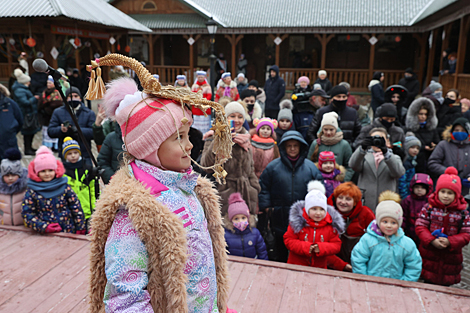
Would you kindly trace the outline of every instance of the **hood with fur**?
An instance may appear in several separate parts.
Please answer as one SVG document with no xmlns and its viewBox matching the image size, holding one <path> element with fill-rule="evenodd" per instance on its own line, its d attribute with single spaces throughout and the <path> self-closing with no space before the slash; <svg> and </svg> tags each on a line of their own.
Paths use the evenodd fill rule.
<svg viewBox="0 0 470 313">
<path fill-rule="evenodd" d="M 24 191 L 27 187 L 28 172 L 26 168 L 23 168 L 23 173 L 16 182 L 9 186 L 5 183 L 1 177 L 0 178 L 0 194 L 7 194 L 9 195 L 17 193 Z"/>
<path fill-rule="evenodd" d="M 377 84 L 380 84 L 380 81 L 375 79 L 371 80 L 368 86 L 368 88 L 370 91 L 372 87 Z"/>
<path fill-rule="evenodd" d="M 303 228 L 307 226 L 307 222 L 303 216 L 302 216 L 304 211 L 305 201 L 303 200 L 299 200 L 292 205 L 290 210 L 289 217 L 289 224 L 293 229 L 295 233 L 299 233 Z M 341 213 L 335 210 L 333 206 L 327 205 L 327 213 L 331 216 L 332 220 L 332 225 L 338 232 L 340 234 L 344 233 L 345 229 L 345 223 Z"/>
<path fill-rule="evenodd" d="M 420 127 L 418 120 L 418 113 L 421 107 L 423 106 L 427 109 L 428 113 L 427 121 L 425 128 L 428 130 L 434 130 L 438 124 L 438 120 L 436 116 L 435 107 L 433 103 L 429 98 L 422 97 L 413 101 L 410 106 L 407 112 L 406 121 L 406 127 L 413 131 L 417 131 Z"/>
</svg>

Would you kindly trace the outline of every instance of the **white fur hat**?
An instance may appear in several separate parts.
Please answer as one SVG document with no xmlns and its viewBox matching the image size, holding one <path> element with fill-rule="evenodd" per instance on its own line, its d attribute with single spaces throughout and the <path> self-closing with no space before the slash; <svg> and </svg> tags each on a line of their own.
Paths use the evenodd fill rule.
<svg viewBox="0 0 470 313">
<path fill-rule="evenodd" d="M 318 72 L 318 76 L 323 75 L 325 75 L 326 77 L 327 73 L 325 70 L 319 70 Z"/>
<path fill-rule="evenodd" d="M 308 184 L 308 193 L 305 198 L 305 212 L 308 214 L 309 209 L 316 206 L 321 207 L 326 211 L 327 211 L 327 199 L 325 194 L 326 190 L 323 184 L 319 181 L 310 181 Z"/>
</svg>

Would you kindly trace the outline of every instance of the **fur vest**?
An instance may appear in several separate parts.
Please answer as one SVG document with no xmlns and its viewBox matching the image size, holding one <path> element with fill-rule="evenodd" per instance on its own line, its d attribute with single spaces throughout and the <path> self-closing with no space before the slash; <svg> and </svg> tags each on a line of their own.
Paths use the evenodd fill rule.
<svg viewBox="0 0 470 313">
<path fill-rule="evenodd" d="M 151 302 L 154 312 L 188 312 L 186 286 L 187 278 L 183 271 L 186 263 L 187 255 L 185 247 L 187 247 L 186 234 L 180 219 L 165 206 L 156 200 L 152 194 L 139 181 L 127 175 L 127 169 L 123 168 L 116 173 L 98 201 L 93 215 L 90 256 L 90 268 L 91 272 L 89 288 L 90 306 L 90 312 L 97 313 L 104 312 L 103 298 L 107 279 L 105 273 L 105 257 L 104 253 L 108 235 L 119 207 L 125 206 L 133 225 L 146 247 L 149 257 L 148 276 L 149 280 L 147 288 L 151 297 Z M 225 312 L 228 299 L 229 280 L 228 275 L 226 247 L 220 212 L 219 198 L 208 179 L 199 177 L 195 191 L 206 215 L 208 229 L 212 240 L 217 280 L 217 301 L 219 312 Z"/>
</svg>

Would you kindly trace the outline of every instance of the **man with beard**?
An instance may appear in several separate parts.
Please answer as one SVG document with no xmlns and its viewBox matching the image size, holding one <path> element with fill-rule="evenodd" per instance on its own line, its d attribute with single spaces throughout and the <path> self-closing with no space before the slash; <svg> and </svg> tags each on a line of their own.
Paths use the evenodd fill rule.
<svg viewBox="0 0 470 313">
<path fill-rule="evenodd" d="M 320 127 L 323 114 L 334 111 L 338 114 L 339 127 L 343 132 L 343 138 L 351 144 L 359 134 L 361 130 L 361 125 L 356 110 L 346 106 L 348 95 L 346 87 L 338 85 L 329 90 L 331 99 L 330 104 L 319 109 L 312 120 L 307 135 L 309 144 L 317 138 L 317 133 Z"/>
<path fill-rule="evenodd" d="M 420 84 L 412 68 L 406 68 L 405 73 L 403 78 L 399 80 L 398 85 L 400 85 L 406 88 L 408 92 L 406 99 L 403 104 L 404 107 L 408 108 L 412 102 L 418 94 L 420 90 Z"/>
<path fill-rule="evenodd" d="M 294 106 L 293 115 L 294 124 L 296 128 L 296 130 L 300 132 L 306 141 L 308 141 L 308 133 L 309 127 L 317 111 L 318 110 L 326 105 L 326 99 L 330 98 L 325 92 L 324 90 L 320 89 L 312 92 L 312 97 L 306 101 L 299 101 L 297 100 L 293 101 Z"/>
</svg>

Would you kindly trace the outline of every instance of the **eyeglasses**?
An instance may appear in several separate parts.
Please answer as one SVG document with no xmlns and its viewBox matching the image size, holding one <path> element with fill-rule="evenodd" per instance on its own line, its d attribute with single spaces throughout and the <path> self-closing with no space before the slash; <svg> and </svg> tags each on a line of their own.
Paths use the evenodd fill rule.
<svg viewBox="0 0 470 313">
<path fill-rule="evenodd" d="M 255 104 L 255 100 L 251 101 L 252 100 L 245 100 L 243 101 L 247 104 Z"/>
</svg>

